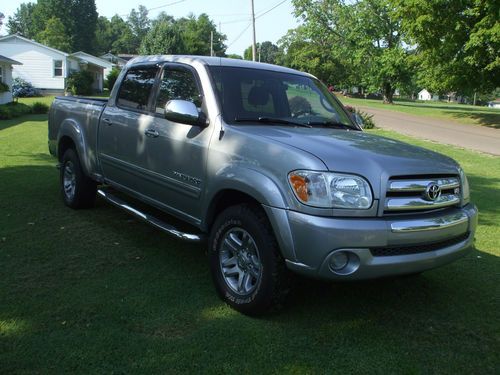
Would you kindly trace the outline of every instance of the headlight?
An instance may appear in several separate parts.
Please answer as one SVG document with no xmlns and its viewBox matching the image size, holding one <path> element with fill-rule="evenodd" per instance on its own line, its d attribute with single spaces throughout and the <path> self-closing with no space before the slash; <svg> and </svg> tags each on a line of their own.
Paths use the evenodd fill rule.
<svg viewBox="0 0 500 375">
<path fill-rule="evenodd" d="M 359 209 L 367 209 L 371 207 L 373 199 L 370 187 L 368 183 L 364 178 L 354 175 L 298 170 L 289 173 L 288 177 L 290 185 L 295 195 L 299 201 L 307 205 L 324 208 Z"/>
<path fill-rule="evenodd" d="M 459 168 L 459 173 L 461 182 L 462 198 L 462 204 L 464 205 L 470 202 L 470 192 L 468 180 L 462 168 Z"/>
</svg>

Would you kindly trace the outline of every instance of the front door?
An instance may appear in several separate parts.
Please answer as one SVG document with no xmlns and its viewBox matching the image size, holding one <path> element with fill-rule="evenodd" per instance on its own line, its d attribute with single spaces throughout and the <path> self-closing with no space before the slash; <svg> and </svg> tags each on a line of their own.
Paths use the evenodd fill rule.
<svg viewBox="0 0 500 375">
<path fill-rule="evenodd" d="M 146 147 L 149 168 L 157 182 L 150 192 L 151 197 L 167 205 L 187 220 L 196 223 L 200 215 L 201 209 L 200 205 L 201 193 L 205 185 L 205 176 L 206 162 L 210 138 L 213 127 L 203 127 L 173 122 L 164 118 L 165 106 L 169 100 L 179 99 L 193 102 L 200 112 L 205 111 L 202 91 L 196 71 L 190 67 L 182 64 L 166 64 L 162 70 L 153 109 L 155 114 L 151 129 L 156 132 L 157 136 L 148 138 Z"/>
</svg>

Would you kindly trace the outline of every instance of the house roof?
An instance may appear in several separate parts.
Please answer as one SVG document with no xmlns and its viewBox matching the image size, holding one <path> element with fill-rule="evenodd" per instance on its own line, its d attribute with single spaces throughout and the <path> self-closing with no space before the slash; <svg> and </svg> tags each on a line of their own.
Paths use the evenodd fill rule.
<svg viewBox="0 0 500 375">
<path fill-rule="evenodd" d="M 2 55 L 0 55 L 0 62 L 4 62 L 8 63 L 12 65 L 22 65 L 22 63 L 15 60 L 9 58 Z"/>
<path fill-rule="evenodd" d="M 68 53 L 64 52 L 37 42 L 33 40 L 28 39 L 18 34 L 13 34 L 1 37 L 0 38 L 0 42 L 10 39 L 17 38 L 24 41 L 38 46 L 49 50 L 60 54 L 66 57 L 70 56 L 69 55 Z"/>
<path fill-rule="evenodd" d="M 71 57 L 75 57 L 79 59 L 94 65 L 96 65 L 103 68 L 111 68 L 109 67 L 114 65 L 111 62 L 89 54 L 82 51 L 78 51 L 70 55 Z"/>
<path fill-rule="evenodd" d="M 101 59 L 105 59 L 106 61 L 110 61 L 110 60 L 107 59 L 115 60 L 115 62 L 112 61 L 110 62 L 115 63 L 121 62 L 119 63 L 126 64 L 127 62 L 128 61 L 118 56 L 113 54 L 110 52 L 109 52 L 105 54 L 100 56 Z"/>
</svg>

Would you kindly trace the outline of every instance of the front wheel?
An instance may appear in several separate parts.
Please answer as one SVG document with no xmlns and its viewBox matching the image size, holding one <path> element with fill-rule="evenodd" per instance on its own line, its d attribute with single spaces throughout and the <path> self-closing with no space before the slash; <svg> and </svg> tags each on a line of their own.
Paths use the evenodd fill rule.
<svg viewBox="0 0 500 375">
<path fill-rule="evenodd" d="M 79 158 L 75 150 L 70 148 L 63 155 L 60 172 L 60 180 L 62 197 L 65 204 L 70 207 L 75 209 L 92 207 L 94 205 L 96 197 L 97 185 L 93 180 L 86 176 L 81 166 Z"/>
<path fill-rule="evenodd" d="M 232 307 L 241 312 L 248 315 L 259 315 L 280 307 L 284 301 L 288 291 L 288 273 L 273 233 L 265 214 L 260 208 L 252 205 L 243 204 L 230 207 L 221 213 L 216 220 L 212 229 L 209 242 L 209 256 L 210 266 L 214 283 L 219 296 Z"/>
</svg>

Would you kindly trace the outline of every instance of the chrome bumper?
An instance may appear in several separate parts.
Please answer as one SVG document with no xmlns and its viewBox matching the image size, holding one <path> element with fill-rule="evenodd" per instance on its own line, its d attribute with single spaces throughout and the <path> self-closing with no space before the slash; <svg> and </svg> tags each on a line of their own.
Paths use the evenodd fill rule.
<svg viewBox="0 0 500 375">
<path fill-rule="evenodd" d="M 463 224 L 468 222 L 469 217 L 464 211 L 437 217 L 414 220 L 397 221 L 390 224 L 392 232 L 398 233 L 405 232 L 415 232 L 422 231 L 439 230 L 452 227 Z"/>
</svg>

